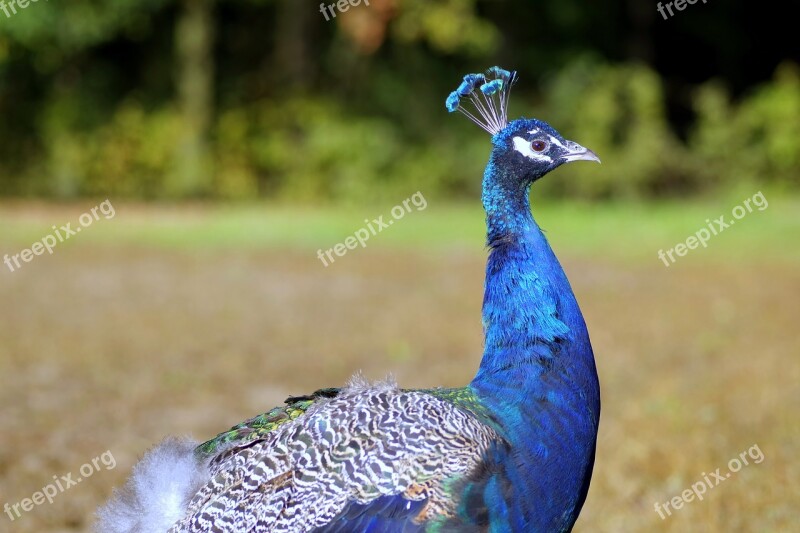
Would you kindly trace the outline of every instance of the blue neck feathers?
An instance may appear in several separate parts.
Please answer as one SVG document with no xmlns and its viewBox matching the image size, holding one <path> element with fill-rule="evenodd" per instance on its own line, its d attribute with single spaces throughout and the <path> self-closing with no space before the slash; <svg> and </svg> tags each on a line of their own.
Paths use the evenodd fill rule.
<svg viewBox="0 0 800 533">
<path fill-rule="evenodd" d="M 498 480 L 485 484 L 482 498 L 490 508 L 501 508 L 510 530 L 557 531 L 570 529 L 583 503 L 591 474 L 599 412 L 599 388 L 592 350 L 586 326 L 577 302 L 562 268 L 531 213 L 529 199 L 530 183 L 524 184 L 493 155 L 484 175 L 483 202 L 486 212 L 490 254 L 487 265 L 483 311 L 485 350 L 479 370 L 470 387 L 493 414 L 494 421 L 509 443 L 509 458 L 503 461 L 501 478 L 513 486 L 523 485 L 510 499 Z"/>
<path fill-rule="evenodd" d="M 539 375 L 555 366 L 569 370 L 594 372 L 593 356 L 585 322 L 564 271 L 531 213 L 529 199 L 529 186 L 516 185 L 505 169 L 490 161 L 484 179 L 483 202 L 487 218 L 487 241 L 490 251 L 487 267 L 483 308 L 483 320 L 485 331 L 485 349 L 479 372 L 473 384 L 477 385 L 484 381 L 505 380 L 509 375 L 522 374 L 528 380 L 536 381 Z"/>
</svg>

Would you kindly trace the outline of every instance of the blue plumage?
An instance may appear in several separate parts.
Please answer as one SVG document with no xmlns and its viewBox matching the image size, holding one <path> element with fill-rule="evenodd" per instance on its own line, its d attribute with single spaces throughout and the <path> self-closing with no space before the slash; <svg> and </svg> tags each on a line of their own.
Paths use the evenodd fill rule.
<svg viewBox="0 0 800 533">
<path fill-rule="evenodd" d="M 400 496 L 384 496 L 368 504 L 363 505 L 354 503 L 336 520 L 327 525 L 317 529 L 314 533 L 351 533 L 355 532 L 394 533 L 421 533 L 425 531 L 425 525 L 414 523 L 413 518 L 419 514 L 425 505 L 424 501 L 411 502 Z"/>
<path fill-rule="evenodd" d="M 484 95 L 491 96 L 498 92 L 502 91 L 504 84 L 503 80 L 497 79 L 483 84 L 480 88 Z"/>
<path fill-rule="evenodd" d="M 455 112 L 458 108 L 459 104 L 460 96 L 457 91 L 453 91 L 446 100 L 446 106 L 449 112 Z"/>
<path fill-rule="evenodd" d="M 469 74 L 464 77 L 462 82 L 457 90 L 458 95 L 462 97 L 469 96 L 478 87 L 485 82 L 485 77 L 481 74 Z"/>
<path fill-rule="evenodd" d="M 576 160 L 598 160 L 592 152 L 562 137 L 543 121 L 522 119 L 512 122 L 493 138 L 494 149 L 484 175 L 482 199 L 487 218 L 487 241 L 490 251 L 487 267 L 483 311 L 486 338 L 483 360 L 470 387 L 492 413 L 509 445 L 497 448 L 489 461 L 488 471 L 468 485 L 465 501 L 483 501 L 491 520 L 500 520 L 515 531 L 563 531 L 571 528 L 585 499 L 592 471 L 600 408 L 599 387 L 593 354 L 585 322 L 564 271 L 531 214 L 528 192 L 532 183 L 563 163 Z"/>
</svg>

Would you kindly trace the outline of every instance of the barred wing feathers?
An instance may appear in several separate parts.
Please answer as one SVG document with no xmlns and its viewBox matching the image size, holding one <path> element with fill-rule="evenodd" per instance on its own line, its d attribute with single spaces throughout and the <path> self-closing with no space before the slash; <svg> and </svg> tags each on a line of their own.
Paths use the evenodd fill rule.
<svg viewBox="0 0 800 533">
<path fill-rule="evenodd" d="M 418 531 L 427 523 L 441 521 L 456 514 L 457 503 L 447 488 L 477 470 L 487 449 L 501 437 L 469 411 L 428 392 L 403 390 L 390 383 L 371 385 L 356 381 L 344 389 L 323 391 L 301 398 L 246 423 L 201 446 L 200 452 L 214 452 L 209 464 L 211 479 L 193 498 L 184 519 L 173 526 L 169 533 L 255 531 L 283 532 L 310 531 L 343 531 L 375 527 L 382 531 Z"/>
</svg>

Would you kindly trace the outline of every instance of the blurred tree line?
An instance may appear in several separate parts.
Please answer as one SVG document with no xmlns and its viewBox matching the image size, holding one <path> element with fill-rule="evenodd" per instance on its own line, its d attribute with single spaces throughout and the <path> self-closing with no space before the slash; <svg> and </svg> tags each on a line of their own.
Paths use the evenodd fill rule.
<svg viewBox="0 0 800 533">
<path fill-rule="evenodd" d="M 519 70 L 522 81 L 513 92 L 510 116 L 538 116 L 602 155 L 606 171 L 579 179 L 547 180 L 544 193 L 592 198 L 647 197 L 695 193 L 750 183 L 797 190 L 800 180 L 800 52 L 790 17 L 775 17 L 780 10 L 755 9 L 743 0 L 693 5 L 664 21 L 652 1 L 610 0 L 597 5 L 578 0 L 365 0 L 327 21 L 317 3 L 304 0 L 73 0 L 33 3 L 11 15 L 0 14 L 0 195 L 64 197 L 111 195 L 146 199 L 208 197 L 239 199 L 266 197 L 305 201 L 393 198 L 423 187 L 428 194 L 456 197 L 474 194 L 489 150 L 487 136 L 460 118 L 447 117 L 443 100 L 464 74 L 496 64 Z"/>
</svg>

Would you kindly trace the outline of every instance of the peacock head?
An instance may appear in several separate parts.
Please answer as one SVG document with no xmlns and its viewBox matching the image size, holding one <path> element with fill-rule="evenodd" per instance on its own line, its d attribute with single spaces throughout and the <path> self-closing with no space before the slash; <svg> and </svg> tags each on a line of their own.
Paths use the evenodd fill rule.
<svg viewBox="0 0 800 533">
<path fill-rule="evenodd" d="M 520 118 L 509 123 L 507 119 L 508 103 L 511 87 L 517 80 L 517 72 L 505 70 L 499 67 L 492 67 L 484 74 L 468 74 L 457 89 L 450 94 L 446 101 L 446 106 L 449 112 L 459 111 L 492 135 L 493 149 L 491 160 L 493 166 L 508 170 L 510 175 L 528 185 L 564 163 L 575 161 L 601 161 L 595 153 L 573 141 L 567 140 L 548 124 L 542 120 Z M 473 113 L 463 106 L 467 101 L 475 107 Z"/>
</svg>

